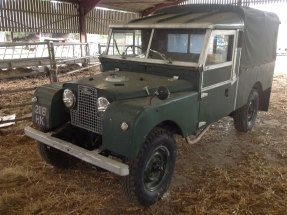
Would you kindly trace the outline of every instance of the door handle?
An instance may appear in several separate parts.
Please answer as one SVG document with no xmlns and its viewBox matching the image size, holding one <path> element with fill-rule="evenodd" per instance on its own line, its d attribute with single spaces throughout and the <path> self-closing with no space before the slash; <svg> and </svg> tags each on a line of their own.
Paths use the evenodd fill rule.
<svg viewBox="0 0 287 215">
<path fill-rule="evenodd" d="M 228 97 L 229 96 L 229 92 L 228 89 L 225 89 L 224 95 L 226 96 L 224 97 Z"/>
<path fill-rule="evenodd" d="M 207 97 L 208 95 L 208 93 L 204 92 L 202 93 L 201 94 L 201 98 Z"/>
</svg>

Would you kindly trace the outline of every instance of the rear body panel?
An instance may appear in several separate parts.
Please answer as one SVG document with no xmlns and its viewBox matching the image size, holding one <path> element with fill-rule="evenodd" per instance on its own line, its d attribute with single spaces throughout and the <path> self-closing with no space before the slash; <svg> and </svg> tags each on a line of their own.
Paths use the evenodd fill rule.
<svg viewBox="0 0 287 215">
<path fill-rule="evenodd" d="M 271 90 L 273 78 L 275 63 L 275 61 L 269 63 L 254 67 L 246 69 L 241 68 L 240 71 L 238 93 L 236 104 L 236 109 L 240 108 L 241 107 L 246 104 L 249 94 L 254 85 L 259 82 L 263 92 L 266 92 L 260 100 L 265 100 L 265 105 L 260 105 L 260 109 L 266 111 L 268 110 L 269 101 L 270 97 L 270 93 L 267 92 Z"/>
</svg>

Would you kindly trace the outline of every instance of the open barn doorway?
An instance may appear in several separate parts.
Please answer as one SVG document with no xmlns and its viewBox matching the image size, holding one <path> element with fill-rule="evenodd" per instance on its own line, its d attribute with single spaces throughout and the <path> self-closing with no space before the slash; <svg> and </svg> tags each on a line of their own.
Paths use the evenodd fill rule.
<svg viewBox="0 0 287 215">
<path fill-rule="evenodd" d="M 251 4 L 250 7 L 255 8 L 260 10 L 269 11 L 275 13 L 279 16 L 281 23 L 279 27 L 278 37 L 277 48 L 277 56 L 275 68 L 275 75 L 283 75 L 287 76 L 287 25 L 287 13 L 286 15 L 287 2 L 282 2 L 284 3 L 270 4 L 263 4 L 259 5 Z"/>
</svg>

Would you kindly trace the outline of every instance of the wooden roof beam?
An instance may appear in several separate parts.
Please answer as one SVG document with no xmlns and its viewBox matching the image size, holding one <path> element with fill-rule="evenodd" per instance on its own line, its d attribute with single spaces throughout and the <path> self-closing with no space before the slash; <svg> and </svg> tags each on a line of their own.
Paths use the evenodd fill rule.
<svg viewBox="0 0 287 215">
<path fill-rule="evenodd" d="M 80 0 L 79 5 L 79 26 L 80 36 L 80 40 L 82 43 L 86 43 L 87 41 L 87 37 L 86 22 L 86 18 L 87 14 L 95 8 L 97 4 L 98 4 L 102 1 L 100 0 Z M 83 53 L 82 54 L 83 56 Z"/>
<path fill-rule="evenodd" d="M 80 3 L 80 8 L 83 8 L 83 14 L 81 14 L 85 16 L 96 7 L 96 5 L 97 5 L 103 0 L 80 0 L 79 5 Z"/>
<path fill-rule="evenodd" d="M 170 6 L 177 5 L 187 0 L 170 0 L 168 1 L 167 1 L 163 3 L 158 4 L 153 7 L 148 8 L 143 11 L 142 11 L 141 15 L 144 16 L 146 16 L 150 14 L 159 9 Z"/>
</svg>

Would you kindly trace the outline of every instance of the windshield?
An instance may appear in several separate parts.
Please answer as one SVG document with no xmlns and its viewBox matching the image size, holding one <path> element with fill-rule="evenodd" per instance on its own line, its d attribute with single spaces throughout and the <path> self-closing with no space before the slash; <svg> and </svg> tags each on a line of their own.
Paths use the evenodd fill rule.
<svg viewBox="0 0 287 215">
<path fill-rule="evenodd" d="M 205 30 L 200 30 L 194 29 L 190 30 L 180 29 L 173 30 L 169 29 L 157 29 L 154 33 L 148 58 L 155 59 L 160 59 L 164 58 L 155 52 L 158 52 L 165 56 L 164 57 L 170 61 L 198 62 L 199 58 L 201 52 L 205 34 Z"/>
<path fill-rule="evenodd" d="M 148 43 L 150 39 L 151 29 L 135 30 L 122 30 L 114 29 L 111 36 L 108 52 L 108 55 L 113 55 L 128 56 L 144 58 L 147 52 Z"/>
<path fill-rule="evenodd" d="M 107 54 L 115 56 L 120 56 L 123 58 L 128 57 L 153 59 L 160 60 L 171 63 L 175 61 L 191 62 L 196 63 L 198 62 L 202 47 L 205 35 L 205 30 L 197 29 L 155 29 L 152 38 L 150 38 L 152 30 L 150 29 L 113 29 L 111 36 Z M 150 49 L 148 50 L 148 46 L 150 39 L 152 39 Z"/>
</svg>

